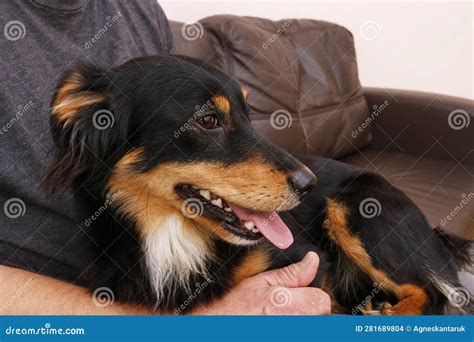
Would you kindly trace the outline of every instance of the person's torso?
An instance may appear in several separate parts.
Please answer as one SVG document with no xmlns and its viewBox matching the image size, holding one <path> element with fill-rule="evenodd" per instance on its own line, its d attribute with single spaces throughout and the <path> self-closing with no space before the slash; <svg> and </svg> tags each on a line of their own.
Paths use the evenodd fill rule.
<svg viewBox="0 0 474 342">
<path fill-rule="evenodd" d="M 0 58 L 2 65 L 0 72 L 0 203 L 4 212 L 0 216 L 0 240 L 9 243 L 12 251 L 20 247 L 33 253 L 39 253 L 38 259 L 54 258 L 56 262 L 80 268 L 90 255 L 80 249 L 87 250 L 87 245 L 91 243 L 81 222 L 81 218 L 75 217 L 73 193 L 67 192 L 50 197 L 45 196 L 41 182 L 53 157 L 48 115 L 51 101 L 57 81 L 65 70 L 80 61 L 88 61 L 104 66 L 116 66 L 132 58 L 147 55 L 167 53 L 172 46 L 166 19 L 155 0 L 139 1 L 37 0 L 39 1 L 0 2 L 1 24 L 4 33 L 0 37 Z M 40 268 L 42 273 L 49 273 L 42 260 L 33 266 L 35 260 L 26 260 L 25 264 L 33 269 Z M 11 203 L 19 203 L 20 215 L 9 213 Z"/>
</svg>

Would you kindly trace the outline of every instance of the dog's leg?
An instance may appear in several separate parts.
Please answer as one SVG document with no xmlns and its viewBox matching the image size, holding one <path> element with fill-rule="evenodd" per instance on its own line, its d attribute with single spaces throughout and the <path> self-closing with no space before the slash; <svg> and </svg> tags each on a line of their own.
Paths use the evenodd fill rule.
<svg viewBox="0 0 474 342">
<path fill-rule="evenodd" d="M 380 310 L 374 310 L 371 304 L 362 310 L 363 313 L 369 315 L 418 315 L 423 313 L 423 308 L 427 301 L 428 296 L 422 287 L 412 284 L 404 284 L 400 285 L 396 283 L 383 271 L 374 267 L 371 259 L 360 240 L 349 230 L 347 220 L 348 210 L 344 204 L 331 199 L 329 199 L 326 208 L 326 219 L 323 225 L 328 232 L 330 238 L 355 265 L 375 282 L 379 284 L 384 290 L 395 295 L 399 302 L 393 305 L 387 302 L 383 304 Z"/>
<path fill-rule="evenodd" d="M 373 308 L 372 301 L 370 301 L 361 309 L 361 313 L 364 315 L 371 316 L 376 316 L 381 315 L 383 314 L 381 310 L 376 310 Z M 386 302 L 387 304 L 389 303 L 387 302 Z"/>
<path fill-rule="evenodd" d="M 346 257 L 362 271 L 366 274 L 375 282 L 385 289 L 396 294 L 397 284 L 393 282 L 387 274 L 373 265 L 372 260 L 359 238 L 351 232 L 348 226 L 347 217 L 349 210 L 344 204 L 329 198 L 326 208 L 326 218 L 322 226 L 327 230 L 329 237 L 338 248 L 343 252 Z"/>
<path fill-rule="evenodd" d="M 382 306 L 381 310 L 381 314 L 386 315 L 419 315 L 423 314 L 423 309 L 427 301 L 428 297 L 424 289 L 419 286 L 412 284 L 405 284 L 398 286 L 397 295 L 399 302 L 393 306 L 387 302 Z"/>
</svg>

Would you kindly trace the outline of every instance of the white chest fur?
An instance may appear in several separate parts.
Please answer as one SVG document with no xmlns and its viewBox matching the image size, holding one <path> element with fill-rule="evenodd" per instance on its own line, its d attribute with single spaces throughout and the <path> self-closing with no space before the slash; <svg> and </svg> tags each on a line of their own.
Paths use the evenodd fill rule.
<svg viewBox="0 0 474 342">
<path fill-rule="evenodd" d="M 162 300 L 166 289 L 172 289 L 178 286 L 184 288 L 190 294 L 191 290 L 190 278 L 191 274 L 201 274 L 208 277 L 205 263 L 209 255 L 209 251 L 210 247 L 206 239 L 195 228 L 190 220 L 178 214 L 172 214 L 164 217 L 153 219 L 148 219 L 146 223 L 147 227 L 143 230 L 147 232 L 144 237 L 144 246 L 145 256 L 151 282 L 158 298 L 158 302 Z"/>
</svg>

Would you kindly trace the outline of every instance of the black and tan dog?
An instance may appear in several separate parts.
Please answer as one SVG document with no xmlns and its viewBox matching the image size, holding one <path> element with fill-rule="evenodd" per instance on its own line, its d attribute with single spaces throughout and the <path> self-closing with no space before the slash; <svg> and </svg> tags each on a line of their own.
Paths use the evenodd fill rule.
<svg viewBox="0 0 474 342">
<path fill-rule="evenodd" d="M 332 295 L 334 311 L 347 313 L 418 314 L 443 313 L 451 290 L 458 286 L 457 269 L 465 260 L 462 241 L 432 231 L 419 209 L 402 193 L 379 176 L 322 158 L 302 157 L 298 160 L 264 139 L 251 126 L 246 101 L 246 91 L 220 71 L 197 60 L 180 56 L 156 56 L 134 59 L 117 68 L 104 69 L 89 65 L 80 65 L 66 73 L 57 87 L 51 110 L 51 130 L 57 149 L 56 160 L 47 178 L 52 188 L 72 186 L 88 216 L 99 208 L 106 208 L 94 221 L 99 257 L 104 249 L 108 252 L 89 270 L 90 288 L 110 287 L 118 300 L 148 305 L 165 310 L 181 309 L 186 310 L 220 296 L 241 280 L 260 272 L 299 261 L 309 249 L 321 254 L 321 268 L 313 285 L 322 287 Z M 375 215 L 371 208 L 375 204 Z"/>
</svg>

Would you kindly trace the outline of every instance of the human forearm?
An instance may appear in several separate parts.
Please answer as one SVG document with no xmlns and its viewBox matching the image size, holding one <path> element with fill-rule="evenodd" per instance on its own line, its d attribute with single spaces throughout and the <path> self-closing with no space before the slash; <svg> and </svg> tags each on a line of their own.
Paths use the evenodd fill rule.
<svg viewBox="0 0 474 342">
<path fill-rule="evenodd" d="M 330 314 L 331 308 L 329 296 L 320 289 L 307 287 L 315 276 L 319 263 L 319 259 L 315 253 L 309 253 L 302 261 L 281 269 L 261 273 L 246 279 L 237 285 L 223 297 L 208 304 L 199 306 L 186 314 L 199 315 L 289 315 L 313 315 Z M 0 314 L 51 315 L 121 315 L 174 314 L 170 312 L 153 311 L 147 308 L 114 302 L 106 306 L 96 305 L 91 294 L 84 288 L 44 276 L 21 270 L 0 265 L 0 283 L 2 287 L 0 294 Z M 279 303 L 279 297 L 284 299 L 284 303 Z"/>
<path fill-rule="evenodd" d="M 92 299 L 92 295 L 84 288 L 55 279 L 22 270 L 0 265 L 0 282 L 2 290 L 0 292 L 0 314 L 7 315 L 15 315 L 19 314 L 32 315 L 129 315 L 137 314 L 140 315 L 153 314 L 160 314 L 147 308 L 134 306 L 115 302 L 103 307 L 96 305 Z"/>
</svg>

